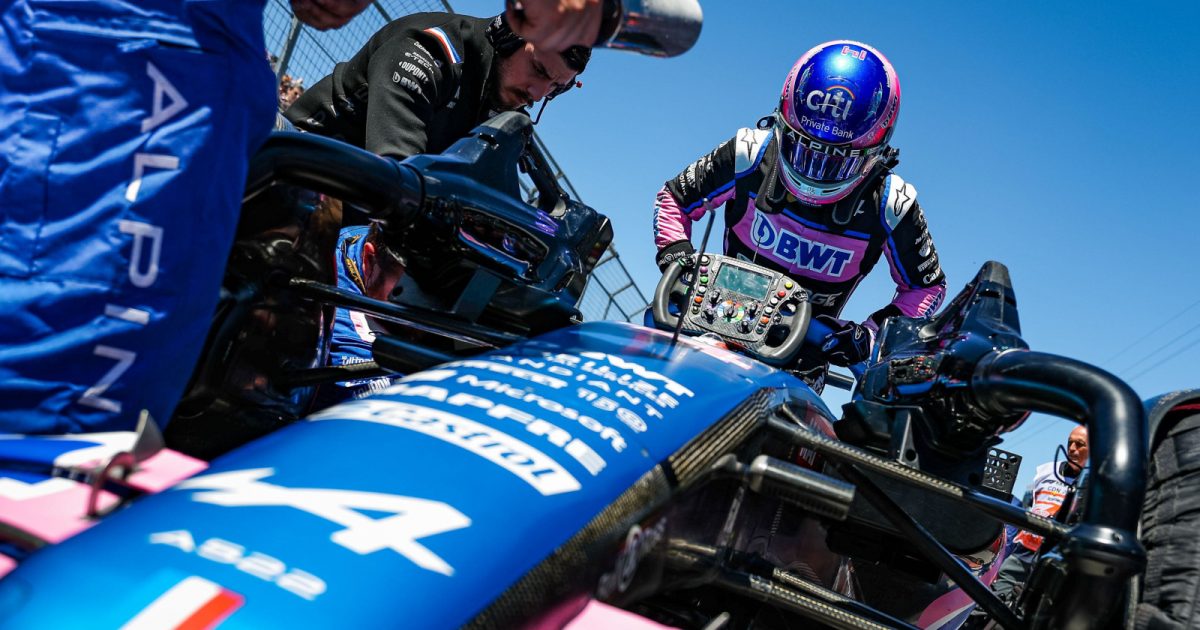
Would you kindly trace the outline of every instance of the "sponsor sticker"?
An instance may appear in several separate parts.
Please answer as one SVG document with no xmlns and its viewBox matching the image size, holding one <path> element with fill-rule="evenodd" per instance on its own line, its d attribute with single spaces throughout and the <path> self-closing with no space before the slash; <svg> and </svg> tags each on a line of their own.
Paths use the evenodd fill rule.
<svg viewBox="0 0 1200 630">
<path fill-rule="evenodd" d="M 261 481 L 275 473 L 273 468 L 261 468 L 211 474 L 191 479 L 178 485 L 179 490 L 201 490 L 191 495 L 194 501 L 227 507 L 249 507 L 276 506 L 293 508 L 343 526 L 329 537 L 333 542 L 362 556 L 389 548 L 423 569 L 449 576 L 454 575 L 453 567 L 418 541 L 423 538 L 468 527 L 472 521 L 452 506 L 442 502 L 404 496 L 351 490 L 316 488 L 289 488 Z M 218 556 L 230 560 L 240 553 L 231 542 L 221 541 Z M 391 514 L 384 518 L 373 518 L 363 511 Z"/>
<path fill-rule="evenodd" d="M 468 407 L 486 410 L 488 416 L 500 420 L 510 420 L 524 426 L 526 431 L 536 436 L 540 436 L 555 446 L 561 448 L 594 476 L 606 467 L 606 462 L 586 443 L 576 438 L 567 430 L 529 413 L 475 394 L 464 392 L 451 393 L 447 388 L 407 380 L 389 388 L 387 393 L 415 396 L 461 408 Z M 586 416 L 581 418 L 578 414 L 568 414 L 582 420 L 581 424 L 606 438 L 615 440 L 612 444 L 618 452 L 625 448 L 625 442 L 616 431 L 598 424 L 588 424 Z M 478 381 L 473 375 L 466 375 L 457 382 L 486 386 L 490 383 Z M 541 399 L 535 395 L 528 394 L 522 398 Z M 557 408 L 566 411 L 564 407 L 556 403 L 550 409 Z"/>
<path fill-rule="evenodd" d="M 756 209 L 751 230 L 757 246 L 769 250 L 779 259 L 799 269 L 805 269 L 834 278 L 841 277 L 854 257 L 854 251 L 837 247 L 805 238 L 788 230 L 776 227 L 767 217 Z"/>
<path fill-rule="evenodd" d="M 664 516 L 652 525 L 644 528 L 639 524 L 633 525 L 627 533 L 623 546 L 612 570 L 602 575 L 598 583 L 597 594 L 601 599 L 607 599 L 615 593 L 624 593 L 632 583 L 640 561 L 650 554 L 665 536 L 667 520 Z"/>
<path fill-rule="evenodd" d="M 804 99 L 805 107 L 814 112 L 818 112 L 823 116 L 837 120 L 846 120 L 855 99 L 854 95 L 847 87 L 835 85 L 822 90 L 818 89 L 810 91 Z"/>
<path fill-rule="evenodd" d="M 408 403 L 384 400 L 363 399 L 337 406 L 311 417 L 309 421 L 340 420 L 358 420 L 398 427 L 420 433 L 466 450 L 493 463 L 516 476 L 546 497 L 579 490 L 581 486 L 578 480 L 557 462 L 541 451 L 497 429 L 451 413 Z"/>
</svg>

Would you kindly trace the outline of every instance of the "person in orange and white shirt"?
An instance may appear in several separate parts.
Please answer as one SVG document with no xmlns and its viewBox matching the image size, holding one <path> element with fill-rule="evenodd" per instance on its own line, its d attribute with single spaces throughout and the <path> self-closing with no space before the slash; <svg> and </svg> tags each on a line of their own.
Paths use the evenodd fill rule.
<svg viewBox="0 0 1200 630">
<path fill-rule="evenodd" d="M 1088 460 L 1088 442 L 1087 429 L 1081 426 L 1074 429 L 1069 436 L 1066 448 L 1066 461 L 1045 463 L 1038 467 L 1034 480 L 1030 485 L 1031 512 L 1052 519 L 1061 507 L 1076 479 Z M 1042 537 L 1029 531 L 1020 531 L 1015 538 L 1014 550 L 1005 560 L 992 587 L 993 592 L 1006 601 L 1012 597 L 1015 589 L 1027 580 L 1035 556 L 1042 543 Z"/>
</svg>

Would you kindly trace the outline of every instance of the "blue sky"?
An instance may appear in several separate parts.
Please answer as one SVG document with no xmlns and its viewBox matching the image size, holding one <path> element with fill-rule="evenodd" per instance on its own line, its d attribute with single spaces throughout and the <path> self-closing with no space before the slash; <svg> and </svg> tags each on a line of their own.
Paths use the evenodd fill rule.
<svg viewBox="0 0 1200 630">
<path fill-rule="evenodd" d="M 1093 362 L 1128 380 L 1142 397 L 1200 384 L 1200 205 L 1197 201 L 1200 94 L 1200 2 L 859 2 L 835 5 L 789 1 L 702 1 L 705 28 L 695 48 L 679 58 L 664 60 L 599 50 L 581 79 L 585 86 L 550 105 L 538 130 L 586 202 L 612 217 L 620 256 L 647 294 L 657 280 L 650 229 L 651 204 L 662 183 L 696 158 L 774 109 L 783 80 L 794 60 L 816 43 L 839 38 L 857 39 L 880 49 L 899 70 L 903 101 L 893 144 L 902 150 L 898 172 L 916 186 L 954 294 L 990 259 L 1008 265 L 1016 288 L 1024 335 L 1032 348 Z M 1038 463 L 1051 460 L 1073 425 L 1037 415 L 1007 438 L 1005 447 L 1027 458 L 1018 481 L 1022 488 Z M 843 315 L 860 320 L 891 299 L 893 287 L 882 262 L 853 297 Z M 498 11 L 499 0 L 453 1 L 456 11 L 481 15 Z M 849 397 L 834 389 L 825 398 L 835 409 Z"/>
</svg>

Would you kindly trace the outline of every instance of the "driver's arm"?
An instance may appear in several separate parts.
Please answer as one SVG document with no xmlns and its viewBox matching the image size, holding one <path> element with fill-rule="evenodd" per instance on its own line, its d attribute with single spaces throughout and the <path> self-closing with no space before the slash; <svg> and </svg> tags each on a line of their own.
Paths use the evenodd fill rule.
<svg viewBox="0 0 1200 630">
<path fill-rule="evenodd" d="M 368 94 L 364 148 L 379 155 L 400 159 L 425 152 L 428 141 L 428 126 L 437 108 L 443 106 L 442 97 L 447 92 L 452 92 L 449 84 L 454 80 L 451 60 L 440 43 L 435 41 L 421 42 L 419 33 L 412 36 L 396 37 L 380 46 L 371 56 L 367 73 L 369 90 Z"/>
<path fill-rule="evenodd" d="M 885 243 L 884 253 L 897 289 L 892 301 L 886 306 L 870 316 L 864 324 L 877 330 L 888 317 L 897 315 L 920 317 L 933 314 L 941 304 L 946 292 L 946 281 L 926 220 L 919 204 L 915 187 L 893 174 L 887 177 L 880 206 L 881 220 L 887 228 L 889 236 Z"/>
<path fill-rule="evenodd" d="M 662 269 L 679 258 L 690 255 L 694 250 L 690 240 L 692 222 L 703 217 L 708 210 L 718 208 L 734 196 L 736 180 L 753 170 L 753 165 L 745 159 L 739 160 L 738 143 L 751 143 L 761 132 L 749 129 L 741 129 L 736 136 L 691 164 L 665 183 L 664 187 L 657 194 L 654 206 L 653 225 L 654 241 L 657 249 L 656 264 Z"/>
</svg>

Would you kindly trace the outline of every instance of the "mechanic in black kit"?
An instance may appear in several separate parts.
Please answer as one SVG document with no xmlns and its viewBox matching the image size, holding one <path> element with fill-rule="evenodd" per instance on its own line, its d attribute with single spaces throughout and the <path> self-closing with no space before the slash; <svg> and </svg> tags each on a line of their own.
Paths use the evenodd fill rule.
<svg viewBox="0 0 1200 630">
<path fill-rule="evenodd" d="M 395 20 L 376 33 L 354 57 L 335 66 L 333 72 L 300 96 L 284 115 L 300 130 L 333 137 L 383 156 L 401 159 L 420 153 L 440 153 L 496 113 L 527 107 L 542 99 L 554 97 L 569 89 L 590 60 L 591 49 L 576 45 L 559 53 L 541 51 L 512 32 L 504 15 L 484 19 L 447 13 L 419 13 Z"/>
</svg>

